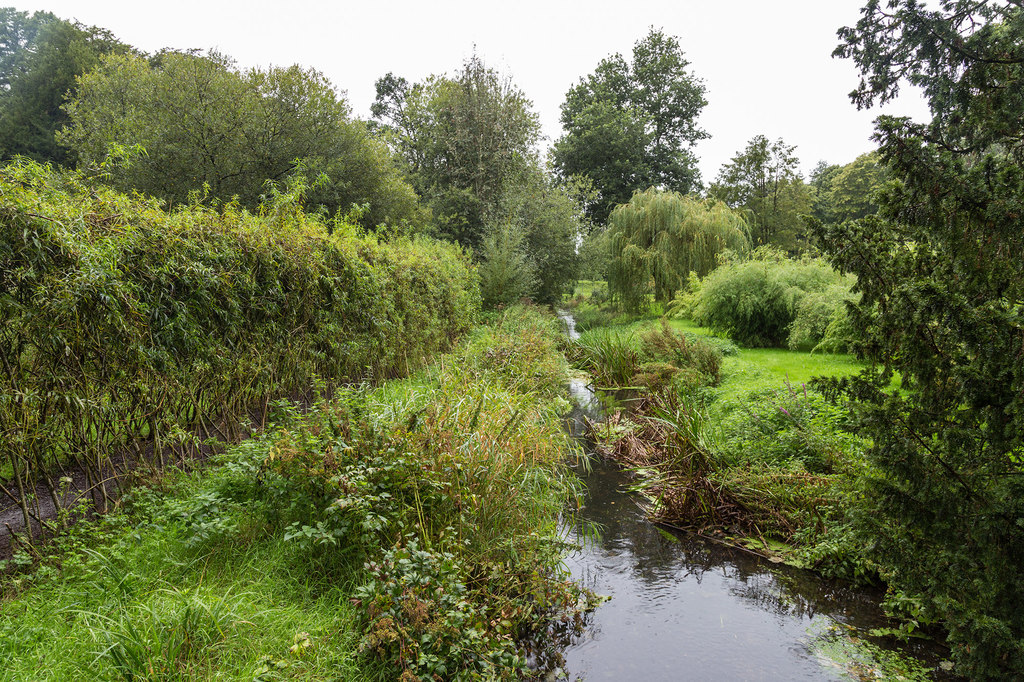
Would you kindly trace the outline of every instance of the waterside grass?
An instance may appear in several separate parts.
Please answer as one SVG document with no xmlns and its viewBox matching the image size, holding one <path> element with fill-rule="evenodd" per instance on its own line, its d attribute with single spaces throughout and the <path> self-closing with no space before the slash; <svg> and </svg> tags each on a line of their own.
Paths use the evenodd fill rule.
<svg viewBox="0 0 1024 682">
<path fill-rule="evenodd" d="M 562 429 L 564 363 L 557 351 L 557 325 L 535 311 L 515 307 L 472 334 L 461 348 L 409 379 L 375 388 L 354 386 L 304 412 L 280 403 L 276 424 L 259 437 L 235 446 L 204 471 L 173 474 L 152 487 L 133 490 L 120 510 L 63 537 L 65 551 L 5 580 L 0 632 L 0 680 L 175 679 L 319 680 L 510 679 L 522 673 L 526 662 L 517 642 L 555 617 L 570 614 L 580 595 L 561 573 L 558 519 L 579 491 L 565 460 L 572 447 Z"/>
<path fill-rule="evenodd" d="M 862 366 L 852 356 L 761 348 L 741 348 L 686 319 L 661 320 L 661 332 L 683 336 L 691 346 L 705 345 L 719 355 L 720 371 L 712 377 L 695 372 L 674 374 L 674 380 L 648 382 L 646 388 L 634 386 L 649 374 L 634 373 L 627 380 L 637 394 L 629 410 L 611 416 L 615 427 L 594 429 L 608 454 L 637 472 L 637 490 L 643 494 L 652 520 L 726 539 L 779 560 L 850 578 L 867 580 L 872 572 L 846 540 L 842 499 L 862 464 L 866 442 L 850 431 L 845 408 L 830 403 L 813 389 L 813 377 L 840 376 L 857 373 Z M 586 332 L 570 357 L 602 387 L 625 375 L 615 363 L 599 366 L 608 353 L 594 353 L 591 348 L 598 339 L 602 348 L 631 348 L 633 369 L 658 359 L 638 339 L 654 334 L 660 323 L 643 320 Z M 693 361 L 678 357 L 676 364 L 684 367 Z"/>
</svg>

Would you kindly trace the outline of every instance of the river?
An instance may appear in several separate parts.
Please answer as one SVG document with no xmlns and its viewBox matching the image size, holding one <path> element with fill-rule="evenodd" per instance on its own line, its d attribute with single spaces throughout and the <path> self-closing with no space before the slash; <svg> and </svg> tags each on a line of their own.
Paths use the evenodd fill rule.
<svg viewBox="0 0 1024 682">
<path fill-rule="evenodd" d="M 568 426 L 588 452 L 590 466 L 579 469 L 587 490 L 585 505 L 565 534 L 582 548 L 565 559 L 572 578 L 598 595 L 611 597 L 587 616 L 583 630 L 562 651 L 563 663 L 551 677 L 574 680 L 784 680 L 901 679 L 877 664 L 897 651 L 909 659 L 924 657 L 928 673 L 919 679 L 931 679 L 937 663 L 936 648 L 928 643 L 901 647 L 868 636 L 868 630 L 889 625 L 879 607 L 880 592 L 853 588 L 806 571 L 772 563 L 760 557 L 689 534 L 675 533 L 649 523 L 627 490 L 631 481 L 615 464 L 604 461 L 585 440 L 582 418 L 601 419 L 601 402 L 582 380 L 574 380 L 569 389 L 577 405 Z M 573 338 L 575 331 L 571 316 L 562 315 Z"/>
</svg>

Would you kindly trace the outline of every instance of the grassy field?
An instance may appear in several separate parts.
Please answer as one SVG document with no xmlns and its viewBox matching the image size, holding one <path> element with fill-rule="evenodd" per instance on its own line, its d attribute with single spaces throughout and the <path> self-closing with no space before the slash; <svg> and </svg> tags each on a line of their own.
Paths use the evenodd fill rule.
<svg viewBox="0 0 1024 682">
<path fill-rule="evenodd" d="M 788 382 L 793 385 L 804 384 L 814 377 L 835 377 L 855 374 L 864 367 L 854 356 L 845 354 L 814 353 L 776 348 L 741 348 L 737 354 L 723 358 L 723 385 L 731 385 L 737 390 L 743 390 L 751 386 L 769 383 L 780 386 Z M 672 319 L 667 322 L 671 328 L 700 336 L 715 337 L 714 331 L 700 326 L 687 319 Z M 643 320 L 632 324 L 627 328 L 630 333 L 637 334 L 655 324 L 655 320 Z"/>
<path fill-rule="evenodd" d="M 568 298 L 574 298 L 580 296 L 582 296 L 588 299 L 592 296 L 595 290 L 602 289 L 607 290 L 607 283 L 602 280 L 578 280 L 574 289 L 573 294 Z"/>
</svg>

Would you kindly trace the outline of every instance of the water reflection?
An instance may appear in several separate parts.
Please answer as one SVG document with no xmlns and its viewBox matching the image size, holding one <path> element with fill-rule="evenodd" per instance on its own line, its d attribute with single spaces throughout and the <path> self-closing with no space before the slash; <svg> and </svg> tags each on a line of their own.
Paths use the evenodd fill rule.
<svg viewBox="0 0 1024 682">
<path fill-rule="evenodd" d="M 838 679 L 838 675 L 823 668 L 806 646 L 808 630 L 818 618 L 845 607 L 836 602 L 816 604 L 813 596 L 800 593 L 800 580 L 780 580 L 778 574 L 786 571 L 767 570 L 760 560 L 692 537 L 672 535 L 648 523 L 630 498 L 621 492 L 629 483 L 615 467 L 596 460 L 584 475 L 589 494 L 582 517 L 601 526 L 601 539 L 566 559 L 573 578 L 597 593 L 613 597 L 590 615 L 580 639 L 564 650 L 564 667 L 572 679 L 580 676 L 586 680 L 767 679 Z M 571 530 L 570 537 L 579 537 L 580 527 Z"/>
<path fill-rule="evenodd" d="M 750 554 L 689 535 L 672 533 L 650 524 L 626 490 L 631 482 L 621 470 L 593 454 L 589 465 L 578 472 L 588 488 L 584 509 L 565 533 L 584 547 L 565 560 L 574 579 L 598 594 L 612 597 L 579 623 L 552 638 L 565 642 L 559 674 L 574 680 L 818 680 L 843 679 L 843 669 L 815 655 L 815 644 L 838 623 L 861 632 L 887 624 L 877 604 L 879 595 L 845 587 L 807 572 L 771 563 Z M 602 403 L 580 381 L 569 387 L 581 406 L 569 418 L 569 428 L 580 438 L 585 417 L 598 419 Z"/>
</svg>

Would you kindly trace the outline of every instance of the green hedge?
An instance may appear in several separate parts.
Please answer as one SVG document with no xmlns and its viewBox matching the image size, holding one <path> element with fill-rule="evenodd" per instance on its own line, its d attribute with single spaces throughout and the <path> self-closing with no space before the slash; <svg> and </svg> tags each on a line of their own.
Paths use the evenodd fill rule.
<svg viewBox="0 0 1024 682">
<path fill-rule="evenodd" d="M 400 375 L 447 347 L 468 329 L 480 309 L 477 276 L 466 255 L 456 247 L 424 239 L 381 242 L 344 223 L 329 224 L 301 212 L 301 192 L 273 192 L 274 202 L 257 217 L 231 204 L 216 208 L 193 205 L 167 212 L 154 200 L 117 193 L 71 173 L 59 172 L 30 163 L 15 163 L 0 170 L 0 481 L 24 491 L 56 464 L 77 461 L 98 476 L 108 458 L 131 452 L 163 465 L 163 445 L 216 426 L 230 437 L 247 410 L 272 397 L 307 392 L 312 385 Z"/>
</svg>

